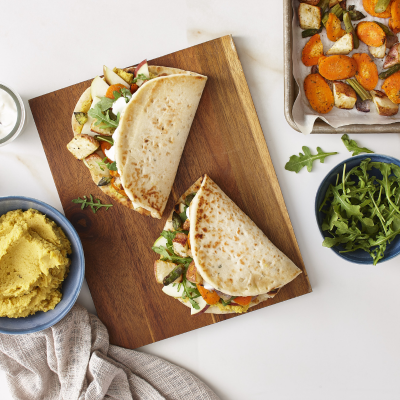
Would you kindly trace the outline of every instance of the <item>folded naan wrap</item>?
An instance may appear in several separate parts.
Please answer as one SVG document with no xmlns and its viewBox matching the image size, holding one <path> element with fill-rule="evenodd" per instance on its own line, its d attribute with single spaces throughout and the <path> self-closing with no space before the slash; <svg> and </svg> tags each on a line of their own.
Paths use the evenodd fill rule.
<svg viewBox="0 0 400 400">
<path fill-rule="evenodd" d="M 89 169 L 93 180 L 103 192 L 122 204 L 143 214 L 157 218 L 161 218 L 171 190 L 182 154 L 207 78 L 199 74 L 174 68 L 155 66 L 148 66 L 146 61 L 133 68 L 111 70 L 104 66 L 104 78 L 96 77 L 89 88 L 83 93 L 76 106 L 72 118 L 72 126 L 75 136 L 67 146 L 77 159 L 81 159 Z"/>
<path fill-rule="evenodd" d="M 254 223 L 206 174 L 190 187 L 179 200 L 166 224 L 160 238 L 154 243 L 153 250 L 162 256 L 154 265 L 157 282 L 164 284 L 163 291 L 191 308 L 192 314 L 202 312 L 218 314 L 225 313 L 245 313 L 249 308 L 275 296 L 279 289 L 297 277 L 302 272 L 292 261 L 277 248 Z"/>
</svg>

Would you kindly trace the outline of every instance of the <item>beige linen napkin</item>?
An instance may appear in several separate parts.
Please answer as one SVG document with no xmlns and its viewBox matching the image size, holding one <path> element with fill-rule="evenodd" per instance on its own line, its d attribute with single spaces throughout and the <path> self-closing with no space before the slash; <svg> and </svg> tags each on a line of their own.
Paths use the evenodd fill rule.
<svg viewBox="0 0 400 400">
<path fill-rule="evenodd" d="M 82 400 L 113 399 L 117 400 L 144 399 L 157 400 L 161 399 L 208 400 L 219 400 L 212 390 L 192 374 L 181 368 L 159 358 L 136 351 L 124 349 L 110 344 L 107 330 L 98 318 L 79 305 L 75 305 L 66 317 L 52 327 L 37 333 L 22 335 L 12 335 L 0 334 L 0 369 L 6 372 L 13 396 L 17 399 L 25 400 L 70 400 L 77 399 Z"/>
</svg>

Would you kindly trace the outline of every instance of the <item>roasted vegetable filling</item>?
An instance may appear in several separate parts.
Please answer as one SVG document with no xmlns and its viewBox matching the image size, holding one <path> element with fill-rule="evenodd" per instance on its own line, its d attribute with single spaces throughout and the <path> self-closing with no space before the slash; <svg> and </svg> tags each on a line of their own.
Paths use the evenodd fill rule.
<svg viewBox="0 0 400 400">
<path fill-rule="evenodd" d="M 249 307 L 251 302 L 256 296 L 233 296 L 225 294 L 214 288 L 204 281 L 197 269 L 191 253 L 189 227 L 190 229 L 189 210 L 190 204 L 197 193 L 192 193 L 185 197 L 184 203 L 178 204 L 172 214 L 172 222 L 173 231 L 167 230 L 162 231 L 160 238 L 155 242 L 152 250 L 161 255 L 161 258 L 155 262 L 155 273 L 157 281 L 165 286 L 171 286 L 177 290 L 166 293 L 175 297 L 181 297 L 185 301 L 189 301 L 193 309 L 200 310 L 201 305 L 195 300 L 201 297 L 204 301 L 203 306 L 216 306 L 220 309 L 226 311 L 232 311 L 238 313 L 246 312 Z M 275 289 L 269 293 L 273 296 L 280 289 Z"/>
</svg>

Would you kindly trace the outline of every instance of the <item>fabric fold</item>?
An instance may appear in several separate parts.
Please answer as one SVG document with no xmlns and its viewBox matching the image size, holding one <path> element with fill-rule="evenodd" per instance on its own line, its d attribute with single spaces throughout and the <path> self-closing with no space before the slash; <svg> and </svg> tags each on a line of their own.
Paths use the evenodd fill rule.
<svg viewBox="0 0 400 400">
<path fill-rule="evenodd" d="M 85 400 L 111 399 L 120 400 L 142 399 L 151 400 L 169 399 L 174 400 L 218 400 L 216 394 L 205 384 L 189 372 L 157 357 L 136 351 L 124 349 L 110 344 L 107 330 L 98 318 L 79 305 L 75 305 L 65 318 L 52 327 L 40 332 L 23 335 L 12 335 L 0 334 L 0 369 L 6 372 L 12 394 L 16 399 L 27 400 L 70 400 L 74 399 Z"/>
</svg>

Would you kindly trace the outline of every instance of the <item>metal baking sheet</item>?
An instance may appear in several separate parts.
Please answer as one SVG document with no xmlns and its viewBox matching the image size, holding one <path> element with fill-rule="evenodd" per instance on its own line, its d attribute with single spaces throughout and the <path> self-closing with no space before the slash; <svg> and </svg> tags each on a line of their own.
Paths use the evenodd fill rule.
<svg viewBox="0 0 400 400">
<path fill-rule="evenodd" d="M 295 123 L 292 114 L 293 106 L 299 90 L 293 75 L 292 54 L 292 23 L 293 13 L 292 0 L 284 0 L 284 109 L 285 117 L 290 126 L 297 131 L 300 132 Z M 356 133 L 400 133 L 400 122 L 386 125 L 376 124 L 359 124 L 347 125 L 336 129 L 318 118 L 314 124 L 312 134 L 318 133 L 331 134 Z"/>
</svg>

